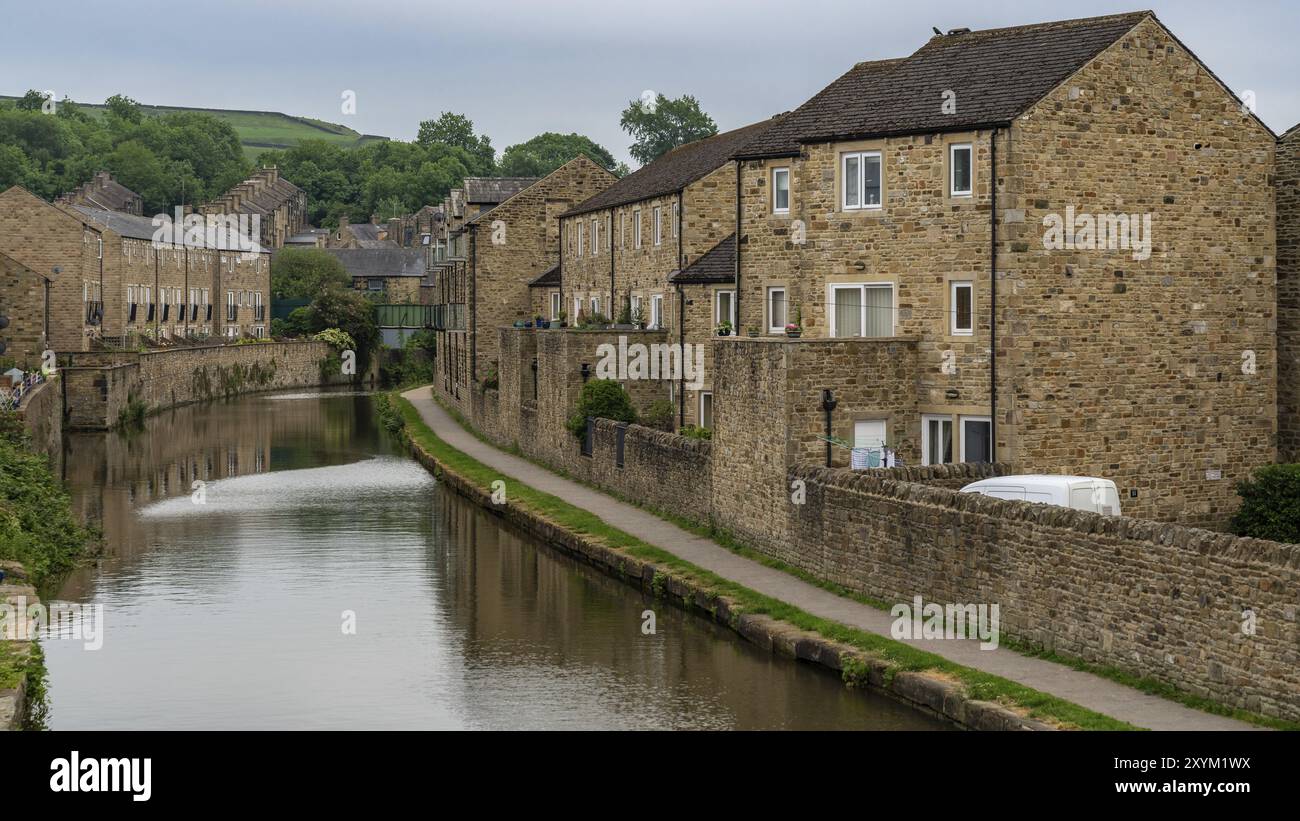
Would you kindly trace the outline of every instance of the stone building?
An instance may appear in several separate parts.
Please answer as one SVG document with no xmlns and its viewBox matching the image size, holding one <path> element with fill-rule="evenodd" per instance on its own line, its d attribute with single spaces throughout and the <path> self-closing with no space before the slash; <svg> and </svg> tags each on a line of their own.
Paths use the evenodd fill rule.
<svg viewBox="0 0 1300 821">
<path fill-rule="evenodd" d="M 734 326 L 734 238 L 736 194 L 734 152 L 772 127 L 779 117 L 676 147 L 562 216 L 563 244 L 560 298 L 551 297 L 546 316 L 556 320 L 562 312 L 574 326 L 592 318 L 608 320 L 630 319 L 652 329 L 670 329 L 677 344 L 705 344 L 723 321 Z M 670 383 L 665 397 L 674 405 L 679 424 L 711 424 L 711 387 L 708 382 L 709 364 L 706 355 L 704 388 L 688 391 Z"/>
<path fill-rule="evenodd" d="M 198 212 L 205 215 L 228 214 L 258 215 L 261 226 L 261 244 L 272 250 L 282 247 L 288 238 L 308 228 L 306 192 L 281 177 L 276 166 L 262 168 L 215 200 L 199 207 Z"/>
<path fill-rule="evenodd" d="M 80 206 L 54 206 L 16 185 L 0 195 L 0 252 L 47 280 L 48 339 L 53 350 L 82 352 L 102 343 L 134 348 L 141 334 L 157 341 L 215 336 L 264 336 L 267 332 L 270 270 L 268 249 L 241 251 L 202 236 L 187 244 L 155 240 L 156 229 L 150 218 Z"/>
<path fill-rule="evenodd" d="M 1277 225 L 1277 279 L 1279 371 L 1278 378 L 1279 458 L 1286 462 L 1300 461 L 1300 123 L 1283 134 L 1278 143 L 1276 167 Z"/>
<path fill-rule="evenodd" d="M 1274 136 L 1152 13 L 1140 13 L 936 36 L 906 59 L 859 64 L 740 151 L 739 327 L 777 336 L 781 318 L 800 318 L 804 337 L 898 340 L 900 355 L 915 356 L 915 377 L 890 386 L 916 403 L 841 402 L 834 412 L 834 436 L 855 444 L 887 443 L 911 462 L 1009 461 L 1026 471 L 1083 473 L 1115 479 L 1131 515 L 1220 525 L 1235 506 L 1234 482 L 1276 457 L 1277 395 Z M 834 390 L 861 377 L 847 372 L 821 386 Z"/>
<path fill-rule="evenodd" d="M 426 271 L 426 252 L 420 248 L 380 248 L 376 249 L 327 249 L 327 253 L 337 258 L 352 278 L 354 288 L 383 303 L 419 303 L 421 298 L 421 283 Z"/>
<path fill-rule="evenodd" d="M 100 170 L 93 178 L 78 188 L 57 197 L 56 202 L 68 205 L 80 205 L 108 211 L 117 211 L 143 217 L 143 200 L 138 194 L 115 180 L 109 172 Z"/>
<path fill-rule="evenodd" d="M 501 182 L 477 178 L 466 179 L 464 206 L 458 208 L 453 196 L 448 221 L 450 254 L 464 254 L 432 262 L 430 282 L 438 332 L 438 373 L 434 383 L 438 392 L 468 413 L 468 391 L 483 382 L 491 382 L 497 369 L 497 328 L 533 317 L 529 283 L 557 264 L 560 256 L 559 215 L 611 185 L 615 177 L 585 156 L 580 156 L 533 183 L 512 177 Z M 495 204 L 490 199 L 505 197 Z"/>
<path fill-rule="evenodd" d="M 339 217 L 339 225 L 336 231 L 327 237 L 324 247 L 334 249 L 390 249 L 399 247 L 397 242 L 389 238 L 387 225 L 379 223 L 377 215 L 372 215 L 370 222 L 364 223 L 350 223 L 346 214 Z"/>
<path fill-rule="evenodd" d="M 42 363 L 42 353 L 50 348 L 48 321 L 51 278 L 43 275 L 0 252 L 0 319 L 0 371 L 7 370 L 11 363 L 24 370 L 38 368 Z"/>
</svg>

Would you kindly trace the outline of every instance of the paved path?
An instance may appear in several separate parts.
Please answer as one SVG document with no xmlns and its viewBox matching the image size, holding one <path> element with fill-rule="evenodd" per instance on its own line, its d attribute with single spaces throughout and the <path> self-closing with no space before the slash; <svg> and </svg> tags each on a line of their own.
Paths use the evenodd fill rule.
<svg viewBox="0 0 1300 821">
<path fill-rule="evenodd" d="M 518 481 L 597 514 L 605 522 L 696 565 L 763 594 L 784 601 L 814 615 L 888 637 L 892 621 L 889 613 L 836 595 L 790 575 L 741 556 L 643 510 L 483 443 L 463 428 L 432 399 L 429 386 L 403 393 L 438 437 L 460 451 Z M 1135 725 L 1154 730 L 1232 730 L 1257 729 L 1254 725 L 1198 711 L 1053 662 L 1028 657 L 1004 648 L 981 650 L 977 641 L 919 641 L 905 642 L 963 665 L 991 673 Z"/>
</svg>

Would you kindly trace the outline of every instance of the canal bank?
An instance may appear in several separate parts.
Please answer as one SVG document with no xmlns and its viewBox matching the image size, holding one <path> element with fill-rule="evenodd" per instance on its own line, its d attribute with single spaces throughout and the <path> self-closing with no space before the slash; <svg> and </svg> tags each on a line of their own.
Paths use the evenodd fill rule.
<svg viewBox="0 0 1300 821">
<path fill-rule="evenodd" d="M 1128 728 L 1228 730 L 1253 728 L 1252 724 L 1197 710 L 1123 685 L 1094 674 L 1002 648 L 983 652 L 975 642 L 899 642 L 888 638 L 892 619 L 888 613 L 833 593 L 727 549 L 634 506 L 495 448 L 465 429 L 434 401 L 427 387 L 404 393 L 403 416 L 420 460 L 439 471 L 471 497 L 552 542 L 642 586 L 648 584 L 718 619 L 719 605 L 728 625 L 761 646 L 842 671 L 846 680 L 863 683 L 966 727 L 1123 729 Z M 492 504 L 492 481 L 505 481 L 506 504 Z M 781 637 L 769 629 L 756 629 L 753 615 L 780 623 Z"/>
</svg>

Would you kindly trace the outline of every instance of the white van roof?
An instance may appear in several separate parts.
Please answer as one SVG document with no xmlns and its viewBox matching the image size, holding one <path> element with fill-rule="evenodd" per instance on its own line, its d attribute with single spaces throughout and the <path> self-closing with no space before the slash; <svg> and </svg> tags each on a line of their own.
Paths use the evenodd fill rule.
<svg viewBox="0 0 1300 821">
<path fill-rule="evenodd" d="M 1003 476 L 992 477 L 969 483 L 973 485 L 1034 482 L 1039 483 L 1084 482 L 1092 482 L 1097 481 L 1110 482 L 1110 480 L 1094 477 L 1075 475 L 1045 474 L 1019 474 Z"/>
</svg>

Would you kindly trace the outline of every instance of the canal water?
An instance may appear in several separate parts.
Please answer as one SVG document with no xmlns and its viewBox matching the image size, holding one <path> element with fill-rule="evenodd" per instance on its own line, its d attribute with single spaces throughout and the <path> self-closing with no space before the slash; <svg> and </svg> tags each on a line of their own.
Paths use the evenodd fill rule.
<svg viewBox="0 0 1300 821">
<path fill-rule="evenodd" d="M 80 513 L 104 530 L 106 555 L 68 578 L 55 598 L 81 606 L 85 618 L 102 606 L 102 647 L 69 638 L 46 641 L 52 729 L 684 729 L 945 729 L 943 725 L 880 696 L 849 690 L 827 671 L 760 652 L 709 621 L 678 611 L 552 551 L 438 485 L 378 424 L 369 396 L 305 391 L 175 409 L 150 418 L 144 432 L 69 435 L 63 469 Z M 654 634 L 643 633 L 646 611 L 654 611 Z"/>
</svg>

